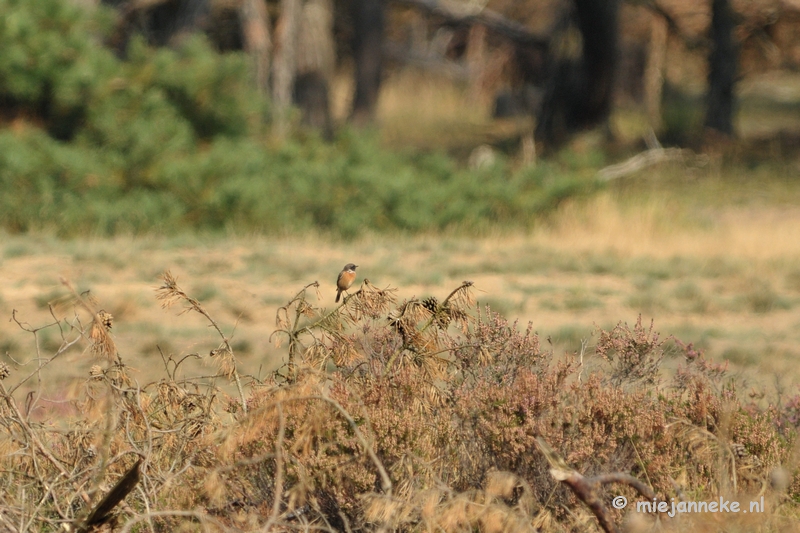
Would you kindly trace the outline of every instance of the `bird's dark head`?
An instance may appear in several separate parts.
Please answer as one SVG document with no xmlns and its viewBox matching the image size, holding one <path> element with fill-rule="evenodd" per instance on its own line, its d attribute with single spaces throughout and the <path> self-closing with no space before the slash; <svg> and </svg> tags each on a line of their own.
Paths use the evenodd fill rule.
<svg viewBox="0 0 800 533">
<path fill-rule="evenodd" d="M 350 263 L 346 265 L 343 270 L 348 271 L 355 271 L 358 266 L 352 263 Z"/>
</svg>

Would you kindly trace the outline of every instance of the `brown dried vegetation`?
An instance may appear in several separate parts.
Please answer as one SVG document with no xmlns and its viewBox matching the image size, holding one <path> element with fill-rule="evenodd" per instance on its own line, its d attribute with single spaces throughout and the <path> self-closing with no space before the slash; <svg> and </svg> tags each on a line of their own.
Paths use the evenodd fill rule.
<svg viewBox="0 0 800 533">
<path fill-rule="evenodd" d="M 126 531 L 172 531 L 180 527 L 210 531 L 585 531 L 598 529 L 596 518 L 551 468 L 555 459 L 589 479 L 622 479 L 604 474 L 631 474 L 663 501 L 766 496 L 769 511 L 757 523 L 767 531 L 793 530 L 798 524 L 797 432 L 800 400 L 760 408 L 739 395 L 736 381 L 691 346 L 675 341 L 685 362 L 672 376 L 660 370 L 665 342 L 639 322 L 598 332 L 597 357 L 586 362 L 583 354 L 559 356 L 544 348 L 530 323 L 524 330 L 489 310 L 475 309 L 471 282 L 465 282 L 440 301 L 433 297 L 396 303 L 394 290 L 375 287 L 367 280 L 332 310 L 314 306 L 315 283 L 305 287 L 278 311 L 274 341 L 287 344 L 287 366 L 265 379 L 239 375 L 229 339 L 197 300 L 186 294 L 168 272 L 157 294 L 165 307 L 179 302 L 205 317 L 223 340 L 209 355 L 162 355 L 166 373 L 158 383 L 138 384 L 118 354 L 110 334 L 111 316 L 74 290 L 75 316 L 44 326 L 60 330 L 63 343 L 54 355 L 36 354 L 29 362 L 0 367 L 0 530 L 86 530 L 91 510 L 123 475 L 136 484 L 103 527 Z M 50 362 L 81 343 L 109 358 L 104 367 L 94 360 L 79 394 L 70 400 L 76 414 L 59 423 L 36 416 L 42 401 L 41 383 L 22 400 L 22 385 L 37 380 Z M 661 515 L 666 531 L 710 531 L 745 523 L 736 515 L 696 515 L 675 523 Z M 632 502 L 643 498 L 628 485 L 597 485 L 597 496 L 610 510 L 609 523 L 621 523 L 624 514 L 606 505 L 618 493 Z M 176 379 L 179 366 L 197 364 L 198 359 L 211 359 L 218 372 L 196 380 Z M 639 516 L 630 530 L 646 531 L 655 516 Z M 43 328 L 32 328 L 13 318 L 38 339 Z"/>
</svg>

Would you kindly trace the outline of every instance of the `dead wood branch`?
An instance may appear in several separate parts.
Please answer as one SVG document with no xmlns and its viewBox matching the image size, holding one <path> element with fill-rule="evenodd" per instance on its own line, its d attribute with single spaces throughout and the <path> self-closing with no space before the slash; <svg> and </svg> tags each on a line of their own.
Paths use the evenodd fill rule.
<svg viewBox="0 0 800 533">
<path fill-rule="evenodd" d="M 606 533 L 618 533 L 619 530 L 614 523 L 598 492 L 600 486 L 611 483 L 625 484 L 633 488 L 647 500 L 655 502 L 657 498 L 653 490 L 647 485 L 631 475 L 620 473 L 613 473 L 587 478 L 567 465 L 566 461 L 541 438 L 537 437 L 536 441 L 540 450 L 550 465 L 550 473 L 553 478 L 567 485 L 578 498 L 590 509 L 597 519 L 600 526 Z"/>
<path fill-rule="evenodd" d="M 690 150 L 686 149 L 672 148 L 662 148 L 658 147 L 644 151 L 634 156 L 623 162 L 605 167 L 598 171 L 597 176 L 602 181 L 610 181 L 628 176 L 648 167 L 665 162 L 685 162 L 694 160 L 695 164 L 703 164 L 707 161 L 705 157 L 696 154 Z"/>
<path fill-rule="evenodd" d="M 437 0 L 391 0 L 394 4 L 419 9 L 429 14 L 440 17 L 450 24 L 465 25 L 471 26 L 477 24 L 483 25 L 490 31 L 500 34 L 520 44 L 545 48 L 547 47 L 549 40 L 544 36 L 533 33 L 521 23 L 511 20 L 496 12 L 485 8 L 475 13 L 461 14 L 453 12 Z"/>
<path fill-rule="evenodd" d="M 92 527 L 103 523 L 107 521 L 112 510 L 134 489 L 141 479 L 141 475 L 140 468 L 142 460 L 140 457 L 137 461 L 94 508 L 88 516 L 84 524 L 78 531 L 89 531 Z"/>
</svg>

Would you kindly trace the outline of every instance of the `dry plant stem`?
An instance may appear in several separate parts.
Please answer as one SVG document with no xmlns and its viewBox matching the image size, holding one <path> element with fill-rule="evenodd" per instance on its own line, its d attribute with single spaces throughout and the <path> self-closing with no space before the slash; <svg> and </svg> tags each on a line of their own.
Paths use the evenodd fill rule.
<svg viewBox="0 0 800 533">
<path fill-rule="evenodd" d="M 0 393 L 8 406 L 16 417 L 15 422 L 21 427 L 23 431 L 33 443 L 55 468 L 59 470 L 60 474 L 67 480 L 70 476 L 66 470 L 41 441 L 36 434 L 30 427 L 22 416 L 13 398 L 9 394 L 2 383 L 0 383 Z M 90 503 L 90 498 L 84 491 L 80 491 L 80 496 L 87 504 Z"/>
<path fill-rule="evenodd" d="M 213 524 L 215 527 L 214 531 L 233 531 L 206 513 L 199 511 L 154 511 L 133 518 L 127 521 L 119 533 L 129 533 L 134 526 L 139 523 L 153 518 L 166 517 L 179 517 L 192 518 L 198 521 L 202 527 L 204 531 L 212 531 L 207 524 Z"/>
<path fill-rule="evenodd" d="M 247 405 L 240 377 L 234 361 L 234 366 L 232 370 L 232 374 L 234 378 L 240 398 L 243 411 L 244 414 L 247 414 Z M 202 313 L 211 323 L 218 332 L 221 337 L 222 337 L 224 346 L 226 351 L 231 354 L 231 357 L 235 359 L 232 347 L 230 346 L 228 338 L 223 333 L 214 320 L 202 309 Z"/>
<path fill-rule="evenodd" d="M 341 311 L 346 306 L 348 301 L 363 292 L 361 289 L 351 294 L 346 295 L 340 304 L 331 311 L 312 324 L 308 325 L 296 330 L 297 320 L 293 328 L 295 337 L 304 332 L 311 333 L 313 329 L 318 327 L 327 331 L 331 331 L 329 329 L 324 327 L 325 321 Z M 299 319 L 300 314 L 298 310 L 298 315 L 297 319 Z"/>
<path fill-rule="evenodd" d="M 653 484 L 648 473 L 643 460 L 636 445 L 631 438 L 628 439 L 636 454 L 637 460 L 647 481 L 646 485 L 648 488 L 653 486 Z"/>
<path fill-rule="evenodd" d="M 39 374 L 43 368 L 47 366 L 81 340 L 81 335 L 66 343 L 62 343 L 57 352 L 46 360 L 38 364 L 36 369 L 34 370 L 15 385 L 8 390 L 8 395 L 13 394 L 16 390 L 33 377 Z M 12 309 L 12 319 L 20 328 L 33 334 L 38 339 L 37 332 L 60 323 L 57 321 L 41 327 L 32 329 L 27 327 L 17 319 L 16 315 L 17 311 Z M 42 359 L 39 349 L 39 343 L 36 341 L 37 357 L 38 361 Z M 73 325 L 72 327 L 80 331 L 78 326 Z"/>
<path fill-rule="evenodd" d="M 307 326 L 298 330 L 298 326 L 302 313 L 302 305 L 296 305 L 294 322 L 290 332 L 286 332 L 290 334 L 289 359 L 288 363 L 289 367 L 289 374 L 294 380 L 297 371 L 295 359 L 297 354 L 297 349 L 298 345 L 303 346 L 299 339 L 299 334 L 305 331 L 311 332 Z M 319 285 L 317 281 L 304 287 L 296 296 L 292 301 L 305 301 L 305 293 L 308 288 L 313 287 L 318 288 Z M 332 313 L 330 313 L 317 322 L 318 323 L 332 315 Z M 347 296 L 341 305 L 346 305 Z"/>
<path fill-rule="evenodd" d="M 342 405 L 337 401 L 331 398 L 320 395 L 310 395 L 276 400 L 275 405 L 277 406 L 283 403 L 294 402 L 300 402 L 312 400 L 318 400 L 326 402 L 335 408 L 339 413 L 349 424 L 359 442 L 364 448 L 371 461 L 375 466 L 381 478 L 381 488 L 386 494 L 391 495 L 393 484 L 385 468 L 364 435 L 360 430 L 357 423 Z"/>
<path fill-rule="evenodd" d="M 463 281 L 461 285 L 452 291 L 445 299 L 441 305 L 447 305 L 452 298 L 461 291 L 473 286 L 474 283 L 471 281 Z"/>
<path fill-rule="evenodd" d="M 289 329 L 288 309 L 293 303 L 305 301 L 305 292 L 312 287 L 318 288 L 320 284 L 316 281 L 306 286 L 291 299 L 288 304 L 278 310 L 277 328 L 270 338 L 277 333 L 286 334 L 289 339 L 289 358 L 288 362 L 289 374 L 289 383 L 293 382 L 296 377 L 296 359 L 299 348 L 304 346 L 300 340 L 300 335 L 306 333 L 314 337 L 314 329 L 321 329 L 335 336 L 338 333 L 325 326 L 329 320 L 344 309 L 350 300 L 362 293 L 363 288 L 345 296 L 340 304 L 314 322 L 298 328 L 300 319 L 303 315 L 303 308 L 300 304 L 296 306 L 294 321 Z M 283 310 L 286 327 L 281 328 L 281 321 L 280 314 Z"/>
<path fill-rule="evenodd" d="M 26 524 L 20 528 L 20 531 L 30 531 L 34 521 L 39 518 L 39 512 L 44 505 L 46 501 L 50 498 L 53 493 L 54 484 L 45 484 L 46 490 L 45 494 L 40 499 L 36 507 L 30 514 L 30 518 Z"/>
<path fill-rule="evenodd" d="M 0 513 L 0 523 L 4 524 L 7 527 L 9 531 L 14 531 L 15 527 L 7 520 L 5 515 L 4 513 Z M 20 529 L 21 531 L 24 529 Z"/>
<path fill-rule="evenodd" d="M 288 366 L 290 381 L 293 381 L 296 376 L 296 366 L 295 359 L 298 345 L 302 346 L 298 336 L 303 331 L 308 330 L 308 326 L 299 330 L 297 328 L 302 313 L 302 309 L 301 305 L 297 305 L 295 311 L 294 323 L 290 325 L 290 320 L 288 315 L 290 306 L 295 303 L 305 301 L 305 294 L 309 288 L 314 287 L 318 292 L 319 283 L 316 281 L 305 286 L 284 306 L 279 308 L 276 314 L 276 329 L 270 336 L 270 342 L 276 333 L 283 333 L 287 335 L 289 339 L 289 355 Z M 330 313 L 322 319 L 329 317 L 333 313 Z M 347 296 L 342 304 L 343 305 L 347 300 Z"/>
<path fill-rule="evenodd" d="M 578 383 L 582 383 L 582 376 L 584 368 L 584 357 L 586 349 L 588 345 L 588 340 L 584 337 L 581 341 L 581 346 L 579 354 L 579 366 L 580 370 L 577 376 Z"/>
<path fill-rule="evenodd" d="M 222 339 L 222 345 L 225 351 L 230 354 L 233 361 L 233 368 L 231 373 L 234 378 L 240 398 L 243 413 L 247 415 L 247 405 L 240 377 L 236 366 L 234 353 L 227 337 L 222 331 L 216 321 L 212 318 L 199 301 L 189 295 L 178 286 L 175 278 L 168 271 L 163 274 L 164 285 L 158 289 L 159 297 L 162 301 L 162 306 L 167 307 L 177 299 L 182 299 L 189 303 L 189 309 L 197 312 L 206 318 Z"/>
<path fill-rule="evenodd" d="M 103 440 L 100 446 L 100 463 L 92 480 L 91 491 L 93 497 L 99 492 L 99 488 L 102 481 L 105 476 L 109 461 L 109 454 L 111 442 L 113 436 L 116 417 L 116 409 L 112 407 L 106 410 L 106 426 L 103 432 Z M 113 385 L 108 387 L 113 389 Z"/>
<path fill-rule="evenodd" d="M 736 456 L 731 448 L 714 434 L 704 428 L 697 426 L 689 421 L 680 419 L 670 423 L 665 426 L 665 430 L 670 428 L 675 425 L 681 425 L 688 426 L 693 431 L 703 435 L 705 437 L 718 443 L 722 449 L 726 451 L 730 458 L 730 472 L 734 491 L 738 490 L 738 483 L 736 471 Z"/>
<path fill-rule="evenodd" d="M 280 515 L 280 503 L 282 498 L 283 488 L 284 463 L 283 458 L 283 445 L 285 434 L 285 419 L 282 406 L 279 402 L 276 407 L 278 412 L 279 422 L 278 434 L 275 444 L 275 467 L 276 467 L 274 496 L 271 514 L 267 522 L 261 530 L 268 532 L 278 519 Z"/>
</svg>

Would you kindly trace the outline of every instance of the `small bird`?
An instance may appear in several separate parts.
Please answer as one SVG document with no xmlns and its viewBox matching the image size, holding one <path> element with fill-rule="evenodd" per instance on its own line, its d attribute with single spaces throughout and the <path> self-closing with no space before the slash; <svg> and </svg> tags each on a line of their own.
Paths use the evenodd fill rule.
<svg viewBox="0 0 800 533">
<path fill-rule="evenodd" d="M 348 262 L 339 274 L 337 280 L 337 294 L 335 302 L 338 303 L 340 299 L 342 291 L 347 291 L 354 282 L 356 275 L 355 269 L 359 266 Z"/>
</svg>

